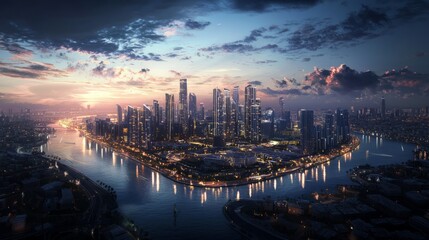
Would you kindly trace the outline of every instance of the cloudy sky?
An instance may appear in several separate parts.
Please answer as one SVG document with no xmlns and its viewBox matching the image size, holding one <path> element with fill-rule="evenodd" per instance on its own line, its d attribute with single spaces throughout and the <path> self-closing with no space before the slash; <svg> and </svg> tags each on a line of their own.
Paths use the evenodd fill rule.
<svg viewBox="0 0 429 240">
<path fill-rule="evenodd" d="M 212 88 L 231 88 L 237 84 L 242 90 L 249 82 L 255 85 L 264 106 L 278 106 L 278 97 L 284 97 L 290 109 L 347 106 L 379 105 L 381 96 L 385 96 L 389 107 L 424 106 L 429 103 L 429 1 L 391 1 L 387 0 L 369 1 L 299 0 L 234 0 L 214 1 L 192 0 L 165 1 L 157 0 L 66 0 L 62 1 L 52 0 L 27 1 L 5 0 L 0 7 L 0 109 L 19 106 L 87 106 L 114 109 L 114 104 L 133 105 L 151 104 L 154 98 L 164 103 L 165 93 L 178 94 L 180 78 L 188 78 L 188 92 L 196 93 L 198 102 L 204 102 L 210 109 Z"/>
</svg>

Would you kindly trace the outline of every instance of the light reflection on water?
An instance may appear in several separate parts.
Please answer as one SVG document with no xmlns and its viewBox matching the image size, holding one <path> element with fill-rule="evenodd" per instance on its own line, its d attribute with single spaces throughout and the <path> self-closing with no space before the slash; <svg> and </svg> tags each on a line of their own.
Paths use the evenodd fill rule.
<svg viewBox="0 0 429 240">
<path fill-rule="evenodd" d="M 232 230 L 222 214 L 222 206 L 230 199 L 260 199 L 270 195 L 273 199 L 289 197 L 296 197 L 324 189 L 334 190 L 337 184 L 343 183 L 347 184 L 351 183 L 346 174 L 348 170 L 358 165 L 367 164 L 379 165 L 405 161 L 410 158 L 415 145 L 405 144 L 384 140 L 380 137 L 372 142 L 370 136 L 360 136 L 361 144 L 359 148 L 352 153 L 341 156 L 332 161 L 304 171 L 291 174 L 278 178 L 243 186 L 217 189 L 192 187 L 176 183 L 153 171 L 149 168 L 130 160 L 109 148 L 102 146 L 83 137 L 79 140 L 79 133 L 74 131 L 67 131 L 57 128 L 58 139 L 52 138 L 48 144 L 41 147 L 49 154 L 55 154 L 63 159 L 63 163 L 68 164 L 82 172 L 94 180 L 100 180 L 113 187 L 117 193 L 120 210 L 149 232 L 150 236 L 155 239 L 202 239 L 218 239 L 222 238 L 233 239 L 240 239 L 239 234 Z M 175 225 L 173 219 L 173 207 L 176 203 L 177 213 Z M 58 141 L 60 138 L 70 142 L 76 142 L 76 144 L 68 144 Z M 192 237 L 189 236 L 188 232 L 192 232 Z M 401 144 L 405 148 L 402 152 Z M 385 157 L 389 154 L 393 157 Z"/>
</svg>

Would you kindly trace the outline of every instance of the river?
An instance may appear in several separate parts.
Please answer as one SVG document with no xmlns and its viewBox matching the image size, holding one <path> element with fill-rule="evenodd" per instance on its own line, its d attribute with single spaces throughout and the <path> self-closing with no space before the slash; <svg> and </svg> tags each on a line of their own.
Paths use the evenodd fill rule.
<svg viewBox="0 0 429 240">
<path fill-rule="evenodd" d="M 123 213 L 146 231 L 154 239 L 243 239 L 240 235 L 231 228 L 223 215 L 222 207 L 230 199 L 261 199 L 269 195 L 274 199 L 299 196 L 326 189 L 334 190 L 337 184 L 346 184 L 351 183 L 347 176 L 346 171 L 356 166 L 364 164 L 379 165 L 404 162 L 412 157 L 412 151 L 415 145 L 386 140 L 371 136 L 357 135 L 361 140 L 360 146 L 354 151 L 315 168 L 309 169 L 302 173 L 295 173 L 274 179 L 243 186 L 215 189 L 192 187 L 176 183 L 164 177 L 151 169 L 118 154 L 108 147 L 104 147 L 84 137 L 79 137 L 79 132 L 54 126 L 57 130 L 55 138 L 51 138 L 47 143 L 39 148 L 49 154 L 53 154 L 62 158 L 62 162 L 80 171 L 95 181 L 100 180 L 114 188 L 117 192 L 119 208 Z M 173 213 L 175 204 L 177 211 L 176 218 Z"/>
</svg>

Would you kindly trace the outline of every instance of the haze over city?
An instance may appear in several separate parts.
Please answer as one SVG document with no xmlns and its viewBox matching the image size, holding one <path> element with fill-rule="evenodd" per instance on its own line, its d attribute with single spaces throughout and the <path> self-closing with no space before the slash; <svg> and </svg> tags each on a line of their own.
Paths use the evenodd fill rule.
<svg viewBox="0 0 429 240">
<path fill-rule="evenodd" d="M 278 97 L 285 97 L 287 108 L 319 108 L 379 105 L 381 97 L 385 97 L 389 107 L 423 107 L 429 100 L 428 51 L 429 34 L 427 30 L 429 5 L 427 1 L 293 1 L 191 1 L 110 1 L 106 3 L 82 0 L 69 2 L 45 0 L 41 1 L 8 1 L 2 4 L 0 12 L 0 104 L 2 109 L 29 107 L 44 109 L 79 106 L 113 110 L 115 104 L 143 105 L 157 98 L 163 105 L 165 92 L 178 93 L 178 79 L 187 78 L 189 92 L 195 92 L 198 101 L 211 105 L 212 88 L 231 88 L 238 85 L 242 94 L 246 85 L 250 83 L 257 88 L 263 107 L 278 107 Z"/>
</svg>

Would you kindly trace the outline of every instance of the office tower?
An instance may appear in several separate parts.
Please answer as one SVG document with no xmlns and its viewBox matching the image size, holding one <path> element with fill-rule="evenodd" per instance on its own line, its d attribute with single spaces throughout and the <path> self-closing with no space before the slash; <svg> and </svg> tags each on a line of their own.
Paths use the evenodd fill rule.
<svg viewBox="0 0 429 240">
<path fill-rule="evenodd" d="M 335 148 L 335 144 L 334 125 L 334 118 L 333 114 L 329 113 L 327 113 L 326 115 L 325 113 L 324 119 L 323 136 L 326 140 L 326 150 L 331 150 L 334 146 Z"/>
<path fill-rule="evenodd" d="M 205 112 L 204 103 L 200 103 L 200 108 L 199 119 L 200 121 L 204 121 L 205 119 Z"/>
<path fill-rule="evenodd" d="M 173 129 L 174 117 L 174 95 L 172 94 L 167 94 L 166 92 L 165 97 L 166 97 L 165 116 L 165 120 L 166 138 L 167 140 L 171 140 L 172 138 Z"/>
<path fill-rule="evenodd" d="M 193 118 L 193 119 L 197 119 L 197 99 L 195 93 L 190 93 L 189 96 L 189 116 Z"/>
<path fill-rule="evenodd" d="M 256 88 L 251 85 L 247 85 L 245 89 L 245 96 L 244 115 L 244 123 L 245 137 L 248 139 L 250 139 L 251 119 L 251 107 L 254 103 L 256 99 Z"/>
<path fill-rule="evenodd" d="M 275 116 L 274 111 L 272 108 L 267 108 L 262 116 L 261 125 L 261 131 L 263 138 L 268 139 L 272 139 L 270 138 L 274 137 L 274 120 Z"/>
<path fill-rule="evenodd" d="M 303 154 L 305 155 L 312 154 L 314 151 L 314 141 L 315 143 L 314 136 L 314 114 L 312 110 L 307 110 L 303 109 L 299 111 L 301 131 L 301 149 Z"/>
<path fill-rule="evenodd" d="M 224 120 L 224 108 L 223 110 L 224 102 L 224 97 L 220 89 L 216 88 L 214 89 L 213 90 L 213 131 L 214 141 L 213 145 L 216 146 L 221 146 L 223 145 L 224 133 L 224 126 L 223 128 Z"/>
<path fill-rule="evenodd" d="M 347 110 L 345 110 L 337 109 L 336 116 L 336 125 L 337 139 L 337 143 L 340 144 L 344 143 L 348 141 L 350 137 L 349 119 L 349 115 Z"/>
<path fill-rule="evenodd" d="M 224 115 L 225 121 L 225 135 L 228 140 L 231 136 L 231 117 L 232 111 L 231 98 L 229 89 L 224 88 L 225 108 L 225 117 Z"/>
<path fill-rule="evenodd" d="M 187 79 L 180 79 L 180 90 L 179 95 L 178 114 L 178 121 L 182 129 L 182 136 L 184 136 L 187 134 L 188 116 L 188 103 L 187 99 L 188 95 L 187 90 Z"/>
<path fill-rule="evenodd" d="M 123 117 L 122 108 L 118 103 L 117 105 L 117 121 L 119 125 L 121 125 L 123 121 Z"/>
<path fill-rule="evenodd" d="M 153 121 L 153 138 L 157 140 L 158 140 L 160 136 L 160 132 L 161 116 L 162 115 L 159 104 L 158 100 L 153 100 L 152 115 Z"/>
<path fill-rule="evenodd" d="M 140 136 L 139 134 L 140 140 L 140 147 L 143 148 L 147 149 L 151 148 L 152 142 L 152 114 L 151 110 L 148 106 L 144 104 L 142 109 L 141 111 L 139 125 L 140 123 Z"/>
<path fill-rule="evenodd" d="M 250 108 L 250 141 L 254 143 L 259 143 L 261 140 L 261 109 L 260 100 L 258 97 L 253 103 Z"/>
<path fill-rule="evenodd" d="M 239 103 L 239 86 L 234 86 L 233 91 L 233 95 L 232 97 L 233 101 L 237 104 L 238 107 Z"/>
<path fill-rule="evenodd" d="M 285 101 L 284 97 L 280 97 L 279 99 L 280 111 L 280 117 L 283 119 L 285 119 L 284 113 L 284 109 Z"/>
<path fill-rule="evenodd" d="M 233 135 L 236 137 L 240 136 L 240 125 L 239 120 L 240 122 L 239 109 L 239 86 L 234 86 L 233 91 L 231 105 L 232 131 Z"/>
<path fill-rule="evenodd" d="M 138 145 L 138 119 L 138 113 L 137 109 L 131 106 L 128 106 L 127 114 L 127 118 L 128 122 L 127 123 L 127 142 L 129 146 L 133 147 L 137 147 Z"/>
<path fill-rule="evenodd" d="M 381 102 L 381 114 L 382 118 L 384 118 L 386 114 L 386 108 L 385 101 L 384 97 L 382 97 Z"/>
</svg>

